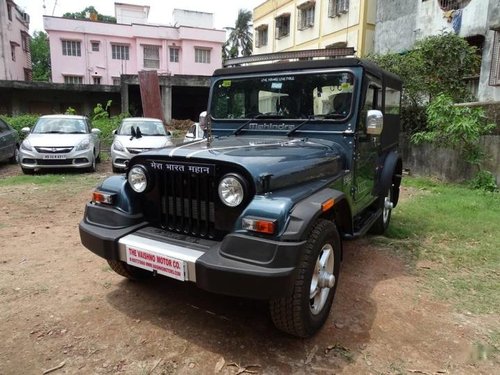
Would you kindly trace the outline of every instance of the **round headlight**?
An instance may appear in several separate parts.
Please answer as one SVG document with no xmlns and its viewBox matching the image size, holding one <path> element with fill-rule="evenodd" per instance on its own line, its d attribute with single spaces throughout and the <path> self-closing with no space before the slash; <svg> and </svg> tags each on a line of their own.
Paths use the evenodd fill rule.
<svg viewBox="0 0 500 375">
<path fill-rule="evenodd" d="M 244 197 L 244 190 L 242 180 L 236 176 L 232 175 L 228 175 L 221 180 L 218 187 L 218 193 L 221 200 L 224 204 L 230 207 L 235 207 L 239 205 L 243 201 Z"/>
<path fill-rule="evenodd" d="M 135 192 L 140 193 L 144 192 L 146 190 L 148 183 L 147 175 L 145 169 L 140 166 L 135 166 L 130 169 L 128 176 L 128 181 L 131 187 Z"/>
</svg>

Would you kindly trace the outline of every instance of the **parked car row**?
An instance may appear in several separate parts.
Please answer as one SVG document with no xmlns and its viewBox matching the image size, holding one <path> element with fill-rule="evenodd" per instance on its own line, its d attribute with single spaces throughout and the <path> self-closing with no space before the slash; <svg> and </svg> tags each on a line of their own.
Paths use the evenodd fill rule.
<svg viewBox="0 0 500 375">
<path fill-rule="evenodd" d="M 92 172 L 96 170 L 96 163 L 100 161 L 101 143 L 99 136 L 101 132 L 98 128 L 92 128 L 90 120 L 86 116 L 68 115 L 46 115 L 40 117 L 32 128 L 24 127 L 21 131 L 25 137 L 21 143 L 15 129 L 0 119 L 0 161 L 8 160 L 14 163 L 18 162 L 24 174 L 33 174 L 36 170 L 62 168 L 68 168 L 79 169 Z M 135 117 L 122 120 L 120 126 L 115 130 L 110 152 L 113 172 L 118 173 L 125 171 L 129 160 L 135 155 L 149 150 L 173 145 L 171 134 L 160 119 Z M 198 122 L 190 127 L 183 142 L 195 141 L 204 137 L 204 132 Z"/>
</svg>

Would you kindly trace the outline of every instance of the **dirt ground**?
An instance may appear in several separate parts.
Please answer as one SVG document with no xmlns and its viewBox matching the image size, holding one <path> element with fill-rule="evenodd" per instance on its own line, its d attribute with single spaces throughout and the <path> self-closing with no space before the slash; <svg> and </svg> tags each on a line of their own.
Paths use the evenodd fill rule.
<svg viewBox="0 0 500 375">
<path fill-rule="evenodd" d="M 420 273 L 410 271 L 401 260 L 386 249 L 374 247 L 367 238 L 346 243 L 338 290 L 332 312 L 324 328 L 313 339 L 298 339 L 281 334 L 272 326 L 266 303 L 210 294 L 189 285 L 161 277 L 142 283 L 130 282 L 112 272 L 104 261 L 80 245 L 78 225 L 92 189 L 84 188 L 74 191 L 67 191 L 56 186 L 24 185 L 0 188 L 0 374 L 41 374 L 48 370 L 55 374 L 290 374 L 498 374 L 498 361 L 482 359 L 477 347 L 488 332 L 483 317 L 457 314 L 453 309 L 422 290 Z M 18 166 L 0 164 L 0 178 L 21 173 Z M 110 173 L 110 163 L 102 163 L 97 173 L 103 176 Z"/>
</svg>

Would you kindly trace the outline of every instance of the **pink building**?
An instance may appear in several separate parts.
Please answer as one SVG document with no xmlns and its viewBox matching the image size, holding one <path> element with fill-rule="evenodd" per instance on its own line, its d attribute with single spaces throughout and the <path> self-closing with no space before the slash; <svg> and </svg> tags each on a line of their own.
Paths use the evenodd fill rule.
<svg viewBox="0 0 500 375">
<path fill-rule="evenodd" d="M 21 10 L 12 0 L 0 0 L 0 80 L 8 80 L 31 81 L 32 75 L 32 69 L 30 49 L 29 24 L 29 15 Z"/>
<path fill-rule="evenodd" d="M 116 24 L 91 21 L 92 15 L 86 20 L 78 20 L 55 17 L 44 16 L 44 27 L 49 36 L 52 74 L 52 82 L 57 83 L 70 83 L 115 85 L 120 83 L 120 74 L 135 74 L 142 70 L 156 70 L 159 75 L 198 75 L 209 76 L 222 65 L 221 49 L 225 39 L 225 31 L 213 29 L 212 14 L 179 10 L 174 10 L 174 17 L 179 17 L 179 22 L 174 18 L 174 26 L 155 25 L 146 23 L 150 7 L 129 4 L 115 3 Z"/>
</svg>

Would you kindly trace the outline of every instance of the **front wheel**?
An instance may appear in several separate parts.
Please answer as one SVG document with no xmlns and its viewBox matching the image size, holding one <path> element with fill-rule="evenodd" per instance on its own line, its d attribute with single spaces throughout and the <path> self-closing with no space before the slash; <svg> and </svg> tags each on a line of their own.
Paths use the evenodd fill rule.
<svg viewBox="0 0 500 375">
<path fill-rule="evenodd" d="M 333 222 L 325 220 L 319 220 L 313 228 L 305 245 L 303 255 L 297 270 L 297 276 L 295 281 L 292 296 L 270 300 L 270 311 L 273 322 L 277 328 L 292 335 L 300 337 L 309 337 L 316 333 L 324 324 L 328 317 L 337 287 L 340 269 L 340 258 L 341 246 L 340 237 L 336 227 Z"/>
</svg>

